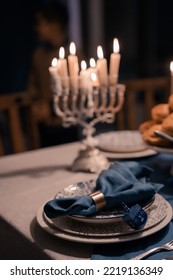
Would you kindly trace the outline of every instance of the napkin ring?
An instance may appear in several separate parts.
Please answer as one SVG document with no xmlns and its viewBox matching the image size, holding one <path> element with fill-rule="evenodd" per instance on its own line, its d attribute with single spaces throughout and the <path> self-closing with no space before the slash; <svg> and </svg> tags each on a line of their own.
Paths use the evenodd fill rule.
<svg viewBox="0 0 173 280">
<path fill-rule="evenodd" d="M 90 194 L 89 196 L 92 198 L 95 203 L 96 207 L 96 212 L 97 212 L 104 208 L 106 205 L 105 197 L 103 193 L 99 191 L 97 191 L 95 192 Z"/>
</svg>

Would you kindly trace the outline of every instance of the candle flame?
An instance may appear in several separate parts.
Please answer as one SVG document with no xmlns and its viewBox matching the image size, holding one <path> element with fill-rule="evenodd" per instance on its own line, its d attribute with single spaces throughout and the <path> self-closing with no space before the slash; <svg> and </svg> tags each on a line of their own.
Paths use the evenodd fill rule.
<svg viewBox="0 0 173 280">
<path fill-rule="evenodd" d="M 75 55 L 76 53 L 76 47 L 74 42 L 71 42 L 70 45 L 70 53 L 71 55 Z"/>
<path fill-rule="evenodd" d="M 99 59 L 103 59 L 104 55 L 103 54 L 103 50 L 101 46 L 98 46 L 97 49 L 97 55 Z"/>
<path fill-rule="evenodd" d="M 115 53 L 119 53 L 119 43 L 117 38 L 114 38 L 113 43 L 113 52 Z"/>
<path fill-rule="evenodd" d="M 92 81 L 96 81 L 97 80 L 97 76 L 95 72 L 92 72 L 91 75 L 91 79 Z"/>
<path fill-rule="evenodd" d="M 64 59 L 65 55 L 65 51 L 64 47 L 60 47 L 59 52 L 59 57 L 60 59 Z"/>
<path fill-rule="evenodd" d="M 171 61 L 170 66 L 170 70 L 172 74 L 173 72 L 173 61 Z"/>
<path fill-rule="evenodd" d="M 58 61 L 57 58 L 53 58 L 51 63 L 52 67 L 56 67 L 58 65 Z"/>
<path fill-rule="evenodd" d="M 95 66 L 96 68 L 96 63 L 94 58 L 91 58 L 90 61 L 90 67 L 94 68 Z"/>
<path fill-rule="evenodd" d="M 87 66 L 86 62 L 83 60 L 81 62 L 81 68 L 82 70 L 86 70 Z"/>
</svg>

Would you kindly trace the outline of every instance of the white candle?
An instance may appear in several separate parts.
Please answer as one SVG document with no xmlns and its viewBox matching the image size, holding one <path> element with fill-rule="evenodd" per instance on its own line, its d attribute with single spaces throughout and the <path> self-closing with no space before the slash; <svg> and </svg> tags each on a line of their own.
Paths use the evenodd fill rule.
<svg viewBox="0 0 173 280">
<path fill-rule="evenodd" d="M 53 58 L 51 64 L 51 66 L 49 68 L 49 72 L 51 76 L 51 78 L 55 78 L 58 74 L 58 59 L 57 58 Z"/>
<path fill-rule="evenodd" d="M 51 66 L 49 67 L 49 71 L 51 79 L 51 87 L 53 91 L 53 92 L 60 93 L 62 89 L 61 88 L 61 82 L 58 72 L 59 66 L 59 62 L 57 58 L 53 58 L 52 63 L 51 61 Z"/>
<path fill-rule="evenodd" d="M 70 55 L 68 57 L 69 73 L 70 77 L 71 87 L 74 89 L 76 89 L 78 84 L 78 73 L 79 71 L 78 58 L 76 54 L 76 47 L 73 41 L 70 45 Z"/>
<path fill-rule="evenodd" d="M 94 58 L 90 58 L 89 63 L 90 67 L 86 69 L 88 70 L 86 70 L 89 74 L 90 76 L 92 72 L 98 73 L 97 72 L 96 62 Z"/>
<path fill-rule="evenodd" d="M 81 63 L 81 68 L 83 71 L 87 69 L 87 65 L 85 60 L 82 60 Z"/>
<path fill-rule="evenodd" d="M 96 67 L 96 63 L 94 58 L 90 58 L 90 67 L 94 69 Z"/>
<path fill-rule="evenodd" d="M 89 65 L 90 63 L 90 67 L 87 70 L 89 74 L 90 80 L 90 84 L 92 87 L 96 87 L 99 86 L 98 73 L 98 69 L 96 65 L 96 62 L 94 58 L 90 58 Z"/>
<path fill-rule="evenodd" d="M 92 87 L 99 87 L 99 82 L 97 74 L 94 72 L 92 72 L 90 76 L 91 78 L 91 83 Z"/>
<path fill-rule="evenodd" d="M 119 68 L 120 60 L 121 57 L 119 53 L 119 43 L 117 38 L 116 37 L 113 41 L 113 52 L 110 57 L 110 62 L 109 73 L 110 83 L 113 84 L 117 83 L 118 77 Z"/>
<path fill-rule="evenodd" d="M 171 61 L 170 65 L 171 79 L 171 83 L 170 94 L 173 94 L 173 61 Z"/>
<path fill-rule="evenodd" d="M 80 80 L 80 88 L 83 89 L 87 89 L 89 87 L 90 83 L 90 76 L 88 71 L 87 70 L 87 65 L 85 61 L 83 59 L 81 62 Z"/>
<path fill-rule="evenodd" d="M 66 88 L 68 87 L 68 75 L 67 60 L 65 58 L 65 51 L 63 47 L 61 47 L 59 51 L 59 60 L 60 62 L 58 71 L 61 78 L 62 84 L 63 87 Z"/>
<path fill-rule="evenodd" d="M 103 50 L 101 46 L 98 46 L 97 49 L 97 57 L 98 55 L 97 66 L 98 72 L 100 83 L 101 85 L 105 85 L 105 87 L 108 83 L 108 74 L 107 65 L 107 61 L 104 57 L 103 52 Z"/>
</svg>

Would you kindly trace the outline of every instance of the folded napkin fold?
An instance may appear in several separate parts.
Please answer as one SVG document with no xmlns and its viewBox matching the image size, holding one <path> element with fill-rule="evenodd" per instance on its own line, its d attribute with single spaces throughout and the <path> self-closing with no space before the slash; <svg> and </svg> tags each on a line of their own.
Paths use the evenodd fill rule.
<svg viewBox="0 0 173 280">
<path fill-rule="evenodd" d="M 145 166 L 133 161 L 127 162 L 116 162 L 110 166 L 107 170 L 103 170 L 99 175 L 96 181 L 96 186 L 94 192 L 100 191 L 104 196 L 105 205 L 105 209 L 109 209 L 114 208 L 121 206 L 122 202 L 126 203 L 128 205 L 142 202 L 152 198 L 164 185 L 150 182 L 149 177 L 153 170 Z M 47 202 L 44 207 L 44 211 L 47 217 L 52 218 L 68 214 L 69 215 L 75 215 L 88 216 L 96 214 L 96 204 L 94 200 L 91 196 L 87 195 L 79 197 L 58 198 Z"/>
</svg>

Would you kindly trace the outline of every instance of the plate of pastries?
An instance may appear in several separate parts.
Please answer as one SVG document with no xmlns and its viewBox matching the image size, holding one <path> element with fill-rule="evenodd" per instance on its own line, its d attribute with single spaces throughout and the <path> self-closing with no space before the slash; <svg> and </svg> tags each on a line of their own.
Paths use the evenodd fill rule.
<svg viewBox="0 0 173 280">
<path fill-rule="evenodd" d="M 173 94 L 171 95 L 170 95 L 168 99 L 168 103 L 161 103 L 154 106 L 151 110 L 151 119 L 142 123 L 139 127 L 139 130 L 143 138 L 144 142 L 148 145 L 158 148 L 164 149 L 168 149 L 173 152 L 173 142 L 158 135 L 157 132 L 161 134 L 169 136 L 166 138 L 170 138 L 173 137 Z"/>
</svg>

